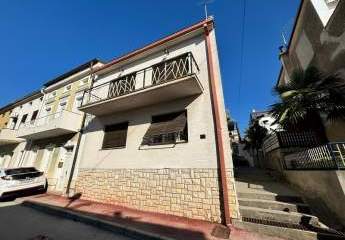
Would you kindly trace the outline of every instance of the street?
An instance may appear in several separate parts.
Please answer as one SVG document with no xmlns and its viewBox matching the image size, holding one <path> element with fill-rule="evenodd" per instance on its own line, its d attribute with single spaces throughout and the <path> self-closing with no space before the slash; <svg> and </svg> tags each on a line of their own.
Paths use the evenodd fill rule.
<svg viewBox="0 0 345 240">
<path fill-rule="evenodd" d="M 129 238 L 118 235 L 81 223 L 49 215 L 27 207 L 23 206 L 18 202 L 14 201 L 8 202 L 0 202 L 0 239 L 3 240 L 80 240 L 78 239 L 85 240 L 130 240 Z"/>
</svg>

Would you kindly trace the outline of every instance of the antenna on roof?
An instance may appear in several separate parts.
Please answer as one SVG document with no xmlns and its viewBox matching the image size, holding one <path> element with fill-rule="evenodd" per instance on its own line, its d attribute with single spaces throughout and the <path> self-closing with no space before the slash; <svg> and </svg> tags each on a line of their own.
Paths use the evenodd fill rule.
<svg viewBox="0 0 345 240">
<path fill-rule="evenodd" d="M 199 5 L 203 5 L 204 6 L 205 18 L 206 20 L 208 17 L 208 10 L 207 5 L 212 3 L 216 0 L 205 0 L 201 2 L 199 2 Z"/>
<path fill-rule="evenodd" d="M 286 36 L 290 33 L 292 29 L 291 30 L 293 23 L 293 19 L 289 19 L 289 20 L 283 27 L 281 34 L 284 46 L 285 47 L 289 46 L 288 45 L 288 41 Z"/>
</svg>

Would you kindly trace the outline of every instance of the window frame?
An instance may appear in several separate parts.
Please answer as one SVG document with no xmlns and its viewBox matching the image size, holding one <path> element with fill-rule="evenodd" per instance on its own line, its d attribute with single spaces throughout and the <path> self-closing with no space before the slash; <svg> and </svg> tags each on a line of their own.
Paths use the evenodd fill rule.
<svg viewBox="0 0 345 240">
<path fill-rule="evenodd" d="M 128 131 L 129 123 L 130 122 L 126 121 L 124 122 L 123 122 L 112 124 L 105 125 L 103 129 L 103 137 L 101 149 L 102 150 L 121 149 L 125 149 L 127 147 L 127 143 Z M 126 125 L 126 134 L 124 144 L 123 146 L 114 146 L 108 147 L 110 146 L 105 146 L 106 136 L 107 132 L 112 132 L 111 130 L 109 131 L 108 131 L 105 129 L 117 126 L 121 126 L 122 125 Z M 114 131 L 116 131 L 117 130 L 112 130 Z M 119 131 L 121 130 L 120 128 Z"/>
<path fill-rule="evenodd" d="M 66 93 L 71 91 L 72 89 L 72 84 L 69 84 L 65 86 L 64 89 L 63 93 Z"/>
<path fill-rule="evenodd" d="M 175 137 L 174 141 L 164 141 L 158 142 L 147 144 L 142 144 L 142 146 L 155 146 L 177 144 L 182 144 L 187 143 L 189 142 L 188 125 L 188 113 L 187 109 L 185 109 L 181 111 L 177 111 L 166 113 L 160 114 L 151 116 L 151 121 L 150 126 L 155 123 L 160 122 L 160 121 L 156 120 L 165 116 L 167 117 L 175 114 L 177 114 L 175 115 L 184 113 L 186 118 L 186 125 L 184 131 L 186 135 L 186 138 L 183 140 L 179 139 L 179 140 Z M 162 140 L 164 137 L 164 136 L 160 135 L 156 136 L 153 136 L 157 139 L 161 138 Z M 171 136 L 165 136 L 166 137 L 164 138 L 169 138 Z"/>
</svg>

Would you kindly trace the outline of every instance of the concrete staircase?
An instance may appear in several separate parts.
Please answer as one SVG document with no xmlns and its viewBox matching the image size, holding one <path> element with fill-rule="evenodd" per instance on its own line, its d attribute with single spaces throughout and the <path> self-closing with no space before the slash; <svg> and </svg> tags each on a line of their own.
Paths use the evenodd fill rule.
<svg viewBox="0 0 345 240">
<path fill-rule="evenodd" d="M 241 217 L 240 221 L 234 221 L 234 225 L 240 228 L 272 236 L 275 236 L 291 240 L 314 240 L 319 239 L 323 240 L 334 239 L 345 239 L 345 235 L 327 227 L 315 216 L 312 213 L 308 205 L 303 200 L 302 196 L 287 185 L 287 184 L 280 181 L 267 171 L 251 168 L 237 168 L 235 172 L 236 185 Z"/>
</svg>

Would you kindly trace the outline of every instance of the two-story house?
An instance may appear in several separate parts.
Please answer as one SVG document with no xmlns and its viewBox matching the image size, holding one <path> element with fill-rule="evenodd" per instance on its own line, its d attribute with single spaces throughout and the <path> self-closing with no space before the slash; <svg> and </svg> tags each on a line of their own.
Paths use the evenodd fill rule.
<svg viewBox="0 0 345 240">
<path fill-rule="evenodd" d="M 143 210 L 213 221 L 230 223 L 230 217 L 238 218 L 238 210 L 234 184 L 233 168 L 222 88 L 213 18 L 205 20 L 115 59 L 95 70 L 95 79 L 91 88 L 85 92 L 82 104 L 79 110 L 93 115 L 85 129 L 81 140 L 82 146 L 79 158 L 76 192 L 82 193 L 82 198 L 96 201 L 119 204 Z"/>
<path fill-rule="evenodd" d="M 37 115 L 43 99 L 42 97 L 43 95 L 40 91 L 36 91 L 32 93 L 27 95 L 22 98 L 15 101 L 2 108 L 6 113 L 3 127 L 0 132 L 0 167 L 11 167 L 20 166 L 23 164 L 23 160 L 26 144 L 25 140 L 18 137 L 17 131 L 22 125 L 29 124 L 37 118 Z"/>
<path fill-rule="evenodd" d="M 16 166 L 34 166 L 40 170 L 45 172 L 48 179 L 49 186 L 48 190 L 60 193 L 65 193 L 67 186 L 70 187 L 71 185 L 69 176 L 72 168 L 74 157 L 77 151 L 78 138 L 80 140 L 80 130 L 84 121 L 84 113 L 78 110 L 82 100 L 84 90 L 89 88 L 90 84 L 90 74 L 93 67 L 99 67 L 101 63 L 98 59 L 93 59 L 50 81 L 44 84 L 42 91 L 44 95 L 40 109 L 34 112 L 35 119 L 28 117 L 32 120 L 21 123 L 18 128 L 17 133 L 18 137 L 26 140 L 25 157 L 24 155 L 22 162 Z"/>
</svg>

